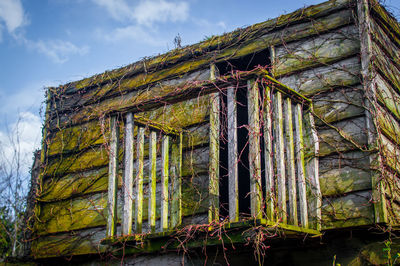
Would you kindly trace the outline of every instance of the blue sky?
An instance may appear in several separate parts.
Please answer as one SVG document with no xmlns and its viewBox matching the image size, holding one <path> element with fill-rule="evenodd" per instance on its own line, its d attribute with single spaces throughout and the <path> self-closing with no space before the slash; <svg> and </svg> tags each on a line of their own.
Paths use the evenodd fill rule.
<svg viewBox="0 0 400 266">
<path fill-rule="evenodd" d="M 302 7 L 323 2 L 319 0 L 283 0 L 279 1 L 265 0 L 256 1 L 188 0 L 16 0 L 0 0 L 0 143 L 7 154 L 9 150 L 7 137 L 18 121 L 22 145 L 21 150 L 26 154 L 28 163 L 34 148 L 40 145 L 41 118 L 39 111 L 44 100 L 44 86 L 54 86 L 80 79 L 134 62 L 146 56 L 151 56 L 166 52 L 174 48 L 173 40 L 178 33 L 181 37 L 183 45 L 193 44 L 209 36 L 231 31 L 237 28 L 263 21 L 295 10 Z M 391 6 L 394 14 L 400 15 L 400 0 L 386 0 L 386 5 Z"/>
</svg>

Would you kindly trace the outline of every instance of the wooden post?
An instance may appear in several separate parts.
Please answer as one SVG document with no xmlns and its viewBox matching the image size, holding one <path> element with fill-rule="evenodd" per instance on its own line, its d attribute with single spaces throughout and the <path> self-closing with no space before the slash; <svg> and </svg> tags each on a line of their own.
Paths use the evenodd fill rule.
<svg viewBox="0 0 400 266">
<path fill-rule="evenodd" d="M 303 124 L 303 117 L 302 108 L 301 104 L 296 104 L 295 113 L 294 118 L 295 116 L 295 143 L 296 147 L 297 169 L 297 177 L 299 196 L 300 218 L 301 226 L 305 228 L 309 227 L 308 215 L 307 202 L 306 193 L 307 195 L 306 187 L 305 166 L 304 147 Z"/>
<path fill-rule="evenodd" d="M 209 223 L 219 220 L 219 147 L 220 125 L 220 121 L 219 117 L 220 113 L 220 99 L 218 93 L 214 93 L 210 95 L 210 133 L 209 162 L 209 206 L 208 217 Z"/>
<path fill-rule="evenodd" d="M 261 205 L 262 197 L 261 174 L 261 163 L 260 140 L 260 126 L 259 115 L 260 111 L 259 106 L 259 90 L 257 82 L 253 81 L 248 81 L 247 87 L 248 109 L 249 135 L 249 161 L 250 181 L 250 185 L 251 215 L 255 218 L 259 219 L 262 218 L 262 212 Z"/>
<path fill-rule="evenodd" d="M 363 88 L 365 93 L 364 106 L 365 104 L 366 125 L 369 149 L 372 150 L 377 146 L 377 129 L 375 128 L 374 117 L 371 111 L 377 103 L 376 96 L 376 79 L 375 81 L 376 72 L 372 66 L 371 58 L 374 53 L 372 52 L 371 27 L 370 15 L 368 1 L 366 0 L 357 0 L 357 14 L 360 37 L 361 65 L 361 72 L 363 79 Z M 370 160 L 372 191 L 372 202 L 374 202 L 375 223 L 389 223 L 388 216 L 387 205 L 385 195 L 385 188 L 382 181 L 381 174 L 378 170 L 374 169 L 378 166 L 382 165 L 382 154 L 370 154 Z"/>
<path fill-rule="evenodd" d="M 157 143 L 157 134 L 154 130 L 150 132 L 149 145 L 149 201 L 148 208 L 149 206 L 148 215 L 148 219 L 149 227 L 152 233 L 156 232 L 155 231 L 156 211 L 156 167 L 157 151 L 156 147 Z"/>
<path fill-rule="evenodd" d="M 283 122 L 282 97 L 281 92 L 277 91 L 274 96 L 274 116 L 276 125 L 275 127 L 276 135 L 275 133 L 276 139 L 276 155 L 277 177 L 277 185 L 279 216 L 281 222 L 286 223 L 287 221 L 286 192 L 286 177 L 285 160 L 284 145 Z"/>
<path fill-rule="evenodd" d="M 307 175 L 309 179 L 310 186 L 312 197 L 311 199 L 312 207 L 311 211 L 314 215 L 314 228 L 317 230 L 321 230 L 321 217 L 322 195 L 320 190 L 319 177 L 319 142 L 317 132 L 315 128 L 314 118 L 311 112 L 310 112 L 307 117 L 308 118 L 311 132 L 311 144 L 315 152 L 315 156 L 308 162 L 306 166 L 307 170 Z"/>
<path fill-rule="evenodd" d="M 143 210 L 143 181 L 144 159 L 144 135 L 145 127 L 138 127 L 137 140 L 137 150 L 136 173 L 136 198 L 135 196 L 136 204 L 136 212 L 135 227 L 136 233 L 142 233 Z"/>
<path fill-rule="evenodd" d="M 229 87 L 227 90 L 227 106 L 228 128 L 228 163 L 229 191 L 229 212 L 230 222 L 237 222 L 239 219 L 239 205 L 238 182 L 238 166 L 237 137 L 237 106 L 234 87 Z"/>
<path fill-rule="evenodd" d="M 108 207 L 107 230 L 107 237 L 113 237 L 116 235 L 117 213 L 117 206 L 116 202 L 117 200 L 118 178 L 117 179 L 118 171 L 118 159 L 119 127 L 117 117 L 113 116 L 110 120 L 111 136 L 110 142 L 109 163 L 108 186 L 108 202 L 107 209 Z"/>
<path fill-rule="evenodd" d="M 181 178 L 182 174 L 181 170 L 182 160 L 182 141 L 183 135 L 181 133 L 172 145 L 171 150 L 171 177 L 172 199 L 171 206 L 171 228 L 174 228 L 180 225 L 182 221 L 181 194 Z"/>
<path fill-rule="evenodd" d="M 287 152 L 287 158 L 286 160 L 288 168 L 288 181 L 289 203 L 289 223 L 293 225 L 298 225 L 297 208 L 297 196 L 296 183 L 295 158 L 294 137 L 292 113 L 292 100 L 288 97 L 285 102 L 285 124 Z"/>
<path fill-rule="evenodd" d="M 122 231 L 123 235 L 128 235 L 132 234 L 132 217 L 133 193 L 133 162 L 134 152 L 133 148 L 134 144 L 134 134 L 133 127 L 134 129 L 133 114 L 129 112 L 126 116 L 125 131 L 125 140 L 124 163 L 124 184 L 123 182 L 124 196 L 123 214 L 122 225 Z"/>
<path fill-rule="evenodd" d="M 272 126 L 272 110 L 271 91 L 269 87 L 266 87 L 264 94 L 264 110 L 263 114 L 264 124 L 264 139 L 265 161 L 265 172 L 266 194 L 266 206 L 267 218 L 270 222 L 275 220 L 275 207 L 275 190 L 274 177 L 273 154 L 272 143 L 273 139 Z"/>
<path fill-rule="evenodd" d="M 167 231 L 168 229 L 168 204 L 169 196 L 168 198 L 169 188 L 169 172 L 169 136 L 167 135 L 163 135 L 162 140 L 162 148 L 161 165 L 162 169 L 161 174 L 161 219 L 160 221 L 161 231 Z"/>
</svg>

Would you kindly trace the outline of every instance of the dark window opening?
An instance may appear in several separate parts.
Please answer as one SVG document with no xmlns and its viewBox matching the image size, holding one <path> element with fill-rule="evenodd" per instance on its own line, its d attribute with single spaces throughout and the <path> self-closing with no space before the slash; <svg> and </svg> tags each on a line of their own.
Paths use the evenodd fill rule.
<svg viewBox="0 0 400 266">
<path fill-rule="evenodd" d="M 237 111 L 237 122 L 238 174 L 239 196 L 239 215 L 242 217 L 247 217 L 251 215 L 250 202 L 250 178 L 249 163 L 248 122 L 247 89 L 244 81 L 243 85 L 238 87 L 236 91 Z M 221 125 L 220 132 L 220 166 L 219 170 L 220 182 L 220 217 L 223 219 L 229 215 L 229 188 L 228 165 L 228 155 L 227 130 L 228 126 L 227 121 L 227 100 L 226 93 L 221 93 L 220 106 L 221 107 L 220 118 Z M 234 71 L 249 71 L 259 66 L 270 66 L 270 54 L 268 48 L 259 52 L 247 55 L 241 58 L 222 62 L 216 64 L 220 76 L 227 75 Z M 264 176 L 265 167 L 264 158 L 264 152 L 263 137 L 260 138 L 261 162 L 261 176 Z M 260 99 L 263 99 L 263 89 L 260 85 Z M 262 190 L 265 191 L 265 181 L 262 177 Z M 264 101 L 260 100 L 260 109 Z M 262 122 L 260 128 L 263 133 Z"/>
<path fill-rule="evenodd" d="M 261 51 L 250 54 L 237 59 L 233 59 L 225 61 L 220 62 L 216 64 L 220 76 L 229 75 L 233 71 L 248 71 L 252 70 L 258 66 L 266 67 L 264 66 L 270 66 L 271 61 L 270 60 L 270 53 L 268 49 L 266 49 Z"/>
</svg>

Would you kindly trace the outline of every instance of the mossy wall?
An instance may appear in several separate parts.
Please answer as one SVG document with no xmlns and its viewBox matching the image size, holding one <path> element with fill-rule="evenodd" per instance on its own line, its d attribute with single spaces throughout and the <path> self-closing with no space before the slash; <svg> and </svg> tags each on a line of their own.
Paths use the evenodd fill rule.
<svg viewBox="0 0 400 266">
<path fill-rule="evenodd" d="M 303 10 L 226 34 L 201 43 L 172 51 L 164 55 L 146 59 L 128 66 L 55 88 L 50 88 L 44 140 L 42 183 L 37 208 L 36 237 L 32 246 L 33 255 L 38 258 L 92 254 L 106 251 L 108 247 L 98 243 L 105 235 L 108 162 L 109 154 L 109 117 L 113 114 L 132 111 L 144 117 L 163 124 L 184 129 L 183 174 L 183 202 L 184 224 L 207 223 L 206 211 L 208 202 L 207 188 L 209 131 L 209 89 L 192 91 L 194 87 L 201 88 L 202 81 L 210 79 L 210 64 L 237 58 L 271 48 L 273 65 L 269 69 L 282 83 L 313 100 L 320 145 L 320 180 L 323 197 L 322 224 L 325 229 L 371 225 L 375 222 L 368 148 L 368 135 L 366 131 L 365 100 L 361 70 L 359 29 L 356 17 L 356 2 L 349 0 L 333 0 Z M 396 111 L 396 98 L 379 97 L 395 118 L 400 112 Z M 381 86 L 380 95 L 395 90 L 389 86 Z M 381 80 L 396 85 L 396 78 Z M 385 127 L 390 133 L 398 129 Z"/>
</svg>

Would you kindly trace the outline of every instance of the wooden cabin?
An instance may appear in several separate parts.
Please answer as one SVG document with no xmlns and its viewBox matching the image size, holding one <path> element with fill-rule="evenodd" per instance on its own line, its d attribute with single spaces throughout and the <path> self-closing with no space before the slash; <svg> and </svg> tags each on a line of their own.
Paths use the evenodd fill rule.
<svg viewBox="0 0 400 266">
<path fill-rule="evenodd" d="M 150 265 L 260 264 L 264 262 L 280 265 L 322 265 L 335 263 L 356 265 L 385 262 L 395 249 L 395 241 L 387 233 L 395 231 L 400 220 L 399 176 L 400 142 L 400 25 L 376 0 L 331 0 L 326 2 L 153 57 L 144 59 L 133 64 L 48 90 L 38 191 L 32 222 L 31 255 L 35 262 L 46 264 L 63 262 Z"/>
</svg>

